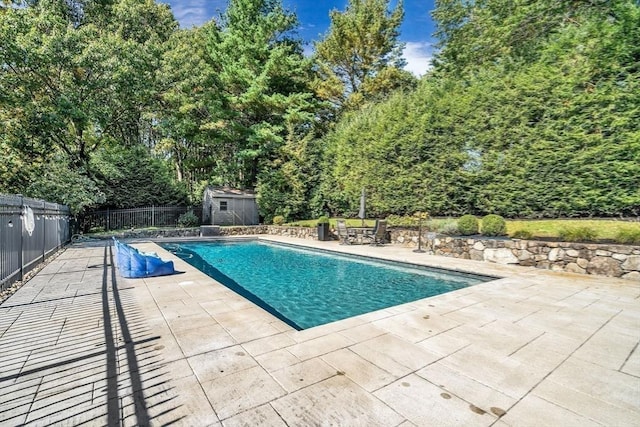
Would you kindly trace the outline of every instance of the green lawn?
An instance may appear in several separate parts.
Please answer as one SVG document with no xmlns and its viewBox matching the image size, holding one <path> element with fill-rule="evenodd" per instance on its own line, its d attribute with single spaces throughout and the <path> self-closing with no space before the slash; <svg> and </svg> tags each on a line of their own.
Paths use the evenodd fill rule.
<svg viewBox="0 0 640 427">
<path fill-rule="evenodd" d="M 510 236 L 517 231 L 521 230 L 530 232 L 535 237 L 543 238 L 544 237 L 558 237 L 560 233 L 563 229 L 570 228 L 587 227 L 596 232 L 598 239 L 613 239 L 622 231 L 633 231 L 640 232 L 640 222 L 634 222 L 617 220 L 581 219 L 550 219 L 548 220 L 507 220 L 507 231 Z"/>
</svg>

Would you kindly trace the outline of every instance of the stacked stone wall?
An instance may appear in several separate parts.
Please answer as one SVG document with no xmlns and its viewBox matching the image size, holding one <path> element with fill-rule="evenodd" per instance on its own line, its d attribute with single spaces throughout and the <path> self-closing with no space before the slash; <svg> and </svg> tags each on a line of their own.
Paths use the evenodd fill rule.
<svg viewBox="0 0 640 427">
<path fill-rule="evenodd" d="M 608 244 L 594 244 L 510 239 L 506 238 L 464 237 L 437 236 L 431 233 L 424 233 L 421 242 L 424 250 L 431 254 L 505 264 L 512 264 L 552 270 L 617 277 L 633 280 L 640 280 L 640 246 L 635 246 Z M 394 229 L 389 232 L 392 243 L 415 248 L 418 244 L 418 232 L 414 230 Z"/>
</svg>

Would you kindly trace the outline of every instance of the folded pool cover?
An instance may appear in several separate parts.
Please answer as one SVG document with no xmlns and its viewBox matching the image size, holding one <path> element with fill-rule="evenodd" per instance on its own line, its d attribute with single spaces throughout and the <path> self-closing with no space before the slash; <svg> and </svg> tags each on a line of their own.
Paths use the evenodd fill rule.
<svg viewBox="0 0 640 427">
<path fill-rule="evenodd" d="M 125 278 L 140 278 L 156 276 L 168 275 L 176 273 L 174 266 L 172 261 L 164 261 L 155 254 L 141 252 L 134 248 L 126 244 L 120 242 L 114 237 L 114 244 L 116 251 L 116 263 L 121 276 Z"/>
</svg>

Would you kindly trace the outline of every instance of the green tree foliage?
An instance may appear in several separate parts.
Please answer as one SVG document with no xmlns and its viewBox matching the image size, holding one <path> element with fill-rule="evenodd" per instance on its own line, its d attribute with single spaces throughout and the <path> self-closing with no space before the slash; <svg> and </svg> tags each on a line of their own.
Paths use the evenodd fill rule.
<svg viewBox="0 0 640 427">
<path fill-rule="evenodd" d="M 78 4 L 57 0 L 42 0 L 29 7 L 9 9 L 0 16 L 0 37 L 3 41 L 3 47 L 0 51 L 0 62 L 4 64 L 0 71 L 1 105 L 10 121 L 7 131 L 14 146 L 22 151 L 44 155 L 61 149 L 71 160 L 75 167 L 86 167 L 91 153 L 103 143 L 115 138 L 133 143 L 141 141 L 138 123 L 141 109 L 150 103 L 154 95 L 153 79 L 149 76 L 157 65 L 160 44 L 177 25 L 167 7 L 155 4 L 152 0 L 143 1 L 123 0 L 110 7 L 108 16 L 93 16 L 88 12 L 94 9 L 88 6 L 86 12 Z M 138 27 L 147 22 L 155 22 L 153 26 Z"/>
<path fill-rule="evenodd" d="M 314 109 L 313 95 L 308 86 L 311 62 L 302 56 L 301 42 L 292 38 L 292 31 L 297 25 L 297 17 L 283 8 L 280 0 L 231 0 L 219 26 L 212 25 L 207 28 L 207 44 L 210 62 L 224 92 L 224 102 L 228 109 L 220 125 L 217 137 L 210 140 L 207 148 L 218 158 L 218 168 L 214 174 L 225 183 L 237 187 L 252 187 L 256 185 L 258 173 L 275 158 L 286 137 L 291 125 L 299 123 L 298 116 L 307 114 Z"/>
<path fill-rule="evenodd" d="M 389 11 L 389 0 L 350 0 L 344 13 L 333 9 L 330 14 L 331 25 L 323 40 L 315 43 L 315 62 L 318 78 L 314 86 L 318 94 L 338 107 L 354 108 L 369 100 L 379 100 L 398 88 L 415 87 L 415 78 L 409 73 L 401 69 L 405 64 L 402 54 L 403 44 L 398 41 L 399 30 L 404 14 L 402 1 L 398 2 L 394 10 Z"/>
<path fill-rule="evenodd" d="M 573 9 L 573 19 L 564 22 L 548 34 L 532 37 L 531 44 L 536 49 L 526 57 L 505 54 L 509 60 L 486 63 L 461 79 L 458 67 L 471 67 L 473 63 L 445 53 L 435 75 L 425 78 L 414 93 L 392 97 L 388 101 L 345 116 L 327 138 L 326 168 L 328 172 L 323 181 L 323 193 L 334 213 L 354 213 L 362 186 L 367 187 L 371 214 L 407 213 L 419 208 L 436 215 L 470 213 L 479 214 L 494 213 L 506 216 L 540 216 L 637 215 L 640 211 L 640 129 L 638 122 L 640 103 L 640 30 L 640 8 L 630 0 L 609 5 L 603 20 L 603 11 Z M 479 8 L 485 3 L 474 2 Z M 531 5 L 538 7 L 545 1 Z M 463 16 L 461 22 L 471 19 Z"/>
<path fill-rule="evenodd" d="M 134 147 L 124 147 L 120 146 L 104 147 L 97 151 L 91 162 L 91 166 L 96 175 L 97 187 L 105 196 L 105 201 L 98 207 L 107 208 L 130 208 L 156 205 L 185 205 L 188 201 L 186 189 L 181 185 L 176 183 L 168 163 L 152 157 L 144 147 L 139 145 Z"/>
<path fill-rule="evenodd" d="M 102 203 L 91 162 L 95 153 L 106 145 L 119 144 L 126 146 L 152 145 L 149 122 L 142 116 L 155 101 L 157 92 L 156 75 L 166 40 L 178 26 L 167 5 L 156 4 L 153 0 L 85 1 L 42 0 L 16 3 L 20 6 L 4 8 L 0 16 L 0 117 L 2 124 L 1 143 L 13 168 L 0 168 L 1 177 L 9 183 L 5 191 L 35 195 L 48 194 L 48 199 L 68 203 L 76 210 Z M 43 182 L 44 177 L 53 182 Z"/>
<path fill-rule="evenodd" d="M 440 51 L 436 56 L 437 70 L 458 73 L 476 70 L 498 64 L 505 66 L 509 64 L 515 65 L 522 61 L 531 62 L 537 58 L 541 46 L 546 43 L 548 35 L 560 31 L 565 27 L 578 25 L 585 20 L 608 20 L 612 11 L 612 4 L 630 3 L 626 0 L 601 1 L 569 0 L 562 1 L 550 0 L 489 0 L 477 1 L 455 0 L 435 0 L 436 9 L 431 13 L 437 24 L 436 36 L 439 40 Z"/>
<path fill-rule="evenodd" d="M 210 180 L 215 181 L 212 175 L 225 175 L 227 171 L 223 162 L 233 154 L 228 145 L 215 143 L 222 139 L 228 111 L 219 81 L 206 46 L 206 34 L 215 23 L 211 22 L 200 27 L 175 32 L 168 42 L 168 48 L 163 57 L 159 78 L 161 90 L 160 99 L 153 114 L 161 138 L 154 147 L 155 151 L 170 161 L 175 168 L 177 179 L 187 185 L 194 194 L 200 183 Z M 221 154 L 220 149 L 230 150 Z"/>
</svg>

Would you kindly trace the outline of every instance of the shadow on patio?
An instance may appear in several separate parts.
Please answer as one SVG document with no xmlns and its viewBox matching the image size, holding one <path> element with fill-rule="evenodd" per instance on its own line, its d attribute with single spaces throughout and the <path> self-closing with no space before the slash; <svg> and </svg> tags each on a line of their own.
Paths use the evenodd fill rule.
<svg viewBox="0 0 640 427">
<path fill-rule="evenodd" d="M 171 385 L 171 375 L 161 357 L 158 335 L 154 336 L 128 293 L 129 288 L 119 287 L 113 264 L 112 246 L 85 247 L 80 258 L 67 251 L 47 266 L 0 307 L 0 423 L 13 425 L 62 423 L 75 425 L 83 423 L 111 425 L 128 425 L 171 424 L 181 419 L 175 411 L 179 406 L 174 400 L 176 396 Z"/>
</svg>

